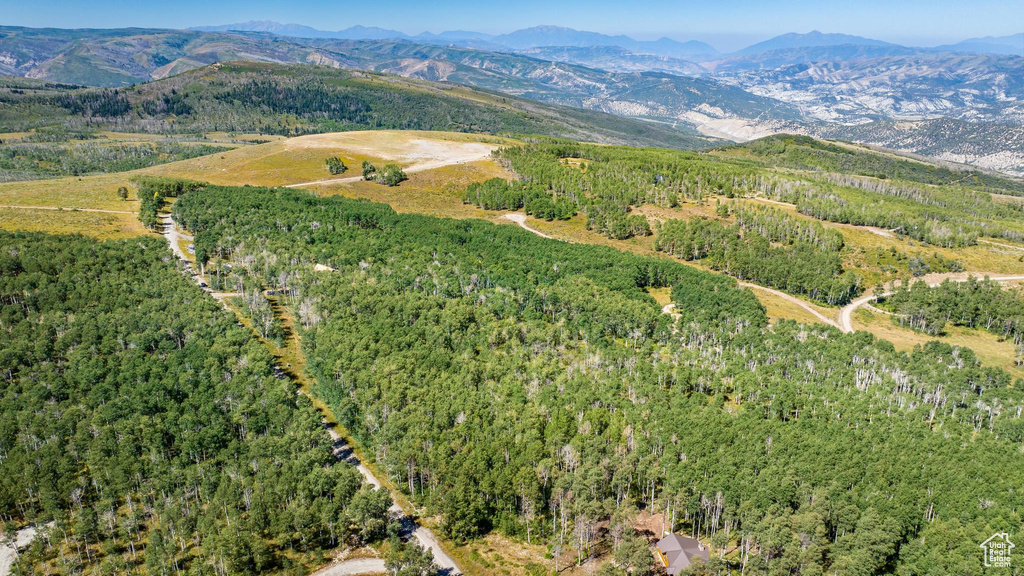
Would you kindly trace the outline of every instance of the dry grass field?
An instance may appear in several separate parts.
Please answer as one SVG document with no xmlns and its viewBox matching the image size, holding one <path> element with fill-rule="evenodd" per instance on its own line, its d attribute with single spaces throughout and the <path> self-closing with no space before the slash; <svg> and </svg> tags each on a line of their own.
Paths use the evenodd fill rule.
<svg viewBox="0 0 1024 576">
<path fill-rule="evenodd" d="M 0 183 L 0 229 L 11 230 L 25 230 L 55 233 L 80 233 L 105 239 L 135 236 L 148 233 L 136 216 L 140 206 L 127 173 L 5 183 Z M 117 191 L 122 185 L 129 189 L 129 198 L 126 202 L 118 197 Z M 85 211 L 81 210 L 106 210 L 112 213 Z"/>
<path fill-rule="evenodd" d="M 249 185 L 277 186 L 339 178 L 358 180 L 363 160 L 379 163 L 395 162 L 409 171 L 410 180 L 393 189 L 367 182 L 355 182 L 350 185 L 322 184 L 308 187 L 325 193 L 364 197 L 392 204 L 401 211 L 419 211 L 440 216 L 494 218 L 494 214 L 462 206 L 455 195 L 471 182 L 507 175 L 489 156 L 490 151 L 511 141 L 487 136 L 429 132 L 366 131 L 306 136 L 289 139 L 268 136 L 269 143 L 241 146 L 222 153 L 121 173 L 4 183 L 0 183 L 0 229 L 66 232 L 77 232 L 102 238 L 119 238 L 147 233 L 134 215 L 140 208 L 131 179 L 144 175 L 178 177 L 226 185 Z M 326 157 L 340 156 L 349 168 L 345 174 L 335 177 L 329 174 L 325 165 Z M 259 135 L 210 134 L 210 140 L 260 140 Z M 146 140 L 150 135 L 110 133 L 110 138 Z M 129 201 L 120 200 L 116 191 L 123 186 L 129 188 Z M 74 209 L 103 210 L 130 213 L 106 214 L 82 212 Z M 60 208 L 64 211 L 34 209 L 28 208 Z"/>
<path fill-rule="evenodd" d="M 143 235 L 149 233 L 134 214 L 120 214 L 89 212 L 67 209 L 60 210 L 28 208 L 12 208 L 0 207 L 0 229 L 50 233 L 55 234 L 74 234 L 79 233 L 103 239 L 118 239 Z"/>
<path fill-rule="evenodd" d="M 153 175 L 183 177 L 223 185 L 238 185 L 281 186 L 345 178 L 359 178 L 363 161 L 379 164 L 393 161 L 404 169 L 419 171 L 482 160 L 494 149 L 511 141 L 488 136 L 412 131 L 361 131 L 304 136 L 236 149 L 231 151 L 149 168 L 142 172 Z M 334 177 L 326 170 L 325 159 L 331 156 L 339 156 L 348 168 L 346 173 Z"/>
<path fill-rule="evenodd" d="M 877 337 L 892 342 L 897 349 L 907 351 L 932 340 L 940 340 L 952 345 L 970 348 L 984 365 L 1002 368 L 1016 378 L 1024 378 L 1024 369 L 1015 365 L 1013 361 L 1015 353 L 1013 343 L 987 331 L 953 326 L 947 326 L 943 335 L 938 338 L 895 325 L 887 314 L 876 312 L 865 307 L 858 310 L 854 316 L 854 327 L 858 330 L 867 330 Z"/>
</svg>

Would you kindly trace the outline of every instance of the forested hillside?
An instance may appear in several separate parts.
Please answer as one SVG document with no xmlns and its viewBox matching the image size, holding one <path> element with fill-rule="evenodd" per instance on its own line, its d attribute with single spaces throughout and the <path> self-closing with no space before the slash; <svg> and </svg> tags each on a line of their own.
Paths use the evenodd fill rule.
<svg viewBox="0 0 1024 576">
<path fill-rule="evenodd" d="M 103 243 L 81 237 L 0 233 L 0 463 L 0 516 L 7 524 L 5 534 L 27 522 L 42 526 L 41 534 L 16 563 L 16 574 L 146 573 L 151 574 L 262 574 L 300 571 L 320 563 L 325 553 L 347 539 L 360 539 L 374 523 L 383 528 L 390 499 L 361 487 L 362 479 L 354 467 L 333 461 L 330 439 L 308 401 L 274 376 L 270 354 L 224 309 L 176 270 L 163 239 L 145 238 Z"/>
<path fill-rule="evenodd" d="M 704 145 L 708 139 L 673 129 L 604 113 L 551 105 L 452 84 L 439 84 L 370 72 L 350 71 L 320 66 L 235 62 L 210 66 L 146 84 L 116 89 L 93 89 L 7 77 L 0 87 L 0 101 L 6 108 L 0 120 L 0 132 L 14 132 L 55 125 L 77 130 L 101 129 L 168 134 L 203 134 L 213 131 L 291 135 L 359 129 L 411 129 L 493 133 L 540 134 L 626 144 L 641 144 L 688 148 Z"/>
<path fill-rule="evenodd" d="M 745 157 L 740 152 L 748 153 L 760 162 L 774 166 L 816 171 L 845 173 L 887 179 L 903 180 L 936 185 L 963 184 L 984 187 L 993 192 L 1015 195 L 1024 195 L 1024 180 L 1007 177 L 996 173 L 972 169 L 955 170 L 924 161 L 899 156 L 893 153 L 872 151 L 849 144 L 824 142 L 810 137 L 783 134 L 759 139 L 748 143 L 716 149 L 714 153 L 724 156 Z"/>
<path fill-rule="evenodd" d="M 1021 525 L 1024 394 L 1003 371 L 981 367 L 971 351 L 934 342 L 907 354 L 864 333 L 849 334 L 782 321 L 769 326 L 759 303 L 730 279 L 660 259 L 541 239 L 515 227 L 396 214 L 386 206 L 286 190 L 205 187 L 185 194 L 174 205 L 175 218 L 196 235 L 197 255 L 223 290 L 251 282 L 279 291 L 297 318 L 315 388 L 410 498 L 441 515 L 444 534 L 459 541 L 495 531 L 549 545 L 560 566 L 635 542 L 623 535 L 638 510 L 665 514 L 667 528 L 698 536 L 718 553 L 733 549 L 734 567 L 746 574 L 927 574 L 983 572 L 976 545 L 994 532 Z M 644 289 L 670 286 L 680 319 L 663 313 Z"/>
<path fill-rule="evenodd" d="M 807 158 L 801 163 L 771 166 L 719 150 L 710 153 L 600 146 L 568 142 L 544 142 L 500 149 L 495 155 L 517 178 L 512 182 L 496 179 L 468 186 L 462 201 L 488 210 L 522 210 L 535 217 L 550 220 L 585 215 L 586 228 L 615 240 L 654 235 L 654 248 L 685 260 L 697 261 L 735 277 L 832 305 L 844 305 L 866 288 L 865 271 L 848 268 L 849 263 L 868 266 L 862 247 L 846 247 L 842 233 L 824 227 L 819 221 L 879 227 L 879 234 L 946 248 L 974 246 L 983 235 L 1016 241 L 1024 238 L 1024 208 L 1019 204 L 994 200 L 991 191 L 1016 193 L 1016 180 L 964 174 L 959 182 L 938 185 L 956 174 L 946 169 L 910 160 L 898 160 L 883 153 L 855 152 L 845 164 L 844 147 L 815 141 L 806 145 Z M 705 220 L 682 221 L 664 211 L 652 219 L 638 209 L 648 205 L 671 210 L 684 206 L 718 206 L 705 212 Z M 920 273 L 928 266 L 901 264 L 900 268 L 870 264 L 873 280 Z M 753 198 L 792 205 L 796 212 L 754 209 L 739 200 Z M 891 162 L 900 167 L 892 179 L 859 175 Z M 955 270 L 960 264 L 932 257 L 935 263 Z"/>
</svg>

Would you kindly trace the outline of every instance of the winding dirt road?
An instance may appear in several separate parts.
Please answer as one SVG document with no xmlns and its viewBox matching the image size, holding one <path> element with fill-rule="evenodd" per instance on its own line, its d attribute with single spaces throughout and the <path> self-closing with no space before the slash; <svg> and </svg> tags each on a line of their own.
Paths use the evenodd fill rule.
<svg viewBox="0 0 1024 576">
<path fill-rule="evenodd" d="M 926 281 L 930 287 L 937 286 L 947 280 L 955 282 L 966 282 L 970 277 L 979 278 L 987 278 L 998 283 L 1020 281 L 1024 281 L 1024 275 L 1016 275 L 1002 276 L 960 272 L 962 273 L 937 274 L 924 277 L 915 281 Z M 892 295 L 891 290 L 877 294 L 867 294 L 850 302 L 840 310 L 838 327 L 844 332 L 849 333 L 854 331 L 852 318 L 857 309 L 880 298 L 884 298 Z"/>
<path fill-rule="evenodd" d="M 800 307 L 814 316 L 819 320 L 824 323 L 834 327 L 839 327 L 836 321 L 822 314 L 808 303 L 799 298 L 781 291 L 763 286 L 742 281 L 738 281 L 738 286 L 765 291 L 786 300 Z"/>
<path fill-rule="evenodd" d="M 506 213 L 504 218 L 517 223 L 520 227 L 541 237 L 549 239 L 555 239 L 555 238 L 531 227 L 526 224 L 527 215 L 520 213 Z"/>
<path fill-rule="evenodd" d="M 389 509 L 392 519 L 402 526 L 401 534 L 404 539 L 414 538 L 421 547 L 432 552 L 435 564 L 441 569 L 441 573 L 449 575 L 461 574 L 453 559 L 442 549 L 438 540 L 430 529 L 417 524 L 413 519 L 406 514 L 398 504 L 393 504 Z M 332 428 L 325 425 L 334 443 L 333 450 L 335 456 L 338 460 L 348 462 L 354 465 L 364 478 L 367 483 L 378 489 L 383 486 L 377 477 L 361 462 L 341 435 Z M 358 574 L 362 572 L 331 572 L 332 576 L 336 574 Z"/>
<path fill-rule="evenodd" d="M 778 290 L 747 282 L 742 281 L 738 281 L 738 286 L 765 291 L 794 304 L 803 309 L 825 324 L 838 328 L 839 324 L 835 320 L 824 315 L 813 307 L 808 303 L 796 297 Z M 553 237 L 528 226 L 526 223 L 526 215 L 518 212 L 504 214 L 504 218 L 514 222 L 524 229 L 544 238 L 553 239 L 557 239 Z M 666 307 L 662 309 L 664 313 L 671 313 L 670 309 Z"/>
</svg>

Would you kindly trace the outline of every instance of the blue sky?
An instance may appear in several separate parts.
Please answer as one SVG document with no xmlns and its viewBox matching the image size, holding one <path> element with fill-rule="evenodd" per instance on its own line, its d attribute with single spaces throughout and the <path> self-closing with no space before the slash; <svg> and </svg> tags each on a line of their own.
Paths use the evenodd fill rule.
<svg viewBox="0 0 1024 576">
<path fill-rule="evenodd" d="M 913 45 L 932 45 L 976 36 L 1013 34 L 1024 31 L 1024 3 L 1020 0 L 780 0 L 771 2 L 748 0 L 637 0 L 629 1 L 589 0 L 514 0 L 510 2 L 447 0 L 380 0 L 353 2 L 346 0 L 293 0 L 285 3 L 262 0 L 174 0 L 163 2 L 144 0 L 3 0 L 0 4 L 0 25 L 106 28 L 132 26 L 175 28 L 256 20 L 304 24 L 331 31 L 358 24 L 390 28 L 413 34 L 426 30 L 437 32 L 453 29 L 468 29 L 497 34 L 543 23 L 647 39 L 668 36 L 679 40 L 696 39 L 708 41 L 720 49 L 730 50 L 785 32 L 805 32 L 816 29 L 826 32 L 842 32 Z"/>
</svg>

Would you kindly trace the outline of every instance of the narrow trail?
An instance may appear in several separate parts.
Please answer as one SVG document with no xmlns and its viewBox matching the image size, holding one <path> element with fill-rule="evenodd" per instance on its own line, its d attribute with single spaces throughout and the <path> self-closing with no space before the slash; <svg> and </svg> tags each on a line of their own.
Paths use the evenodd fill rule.
<svg viewBox="0 0 1024 576">
<path fill-rule="evenodd" d="M 317 405 L 317 400 L 311 396 L 305 377 L 305 361 L 295 328 L 294 321 L 276 296 L 270 297 L 275 317 L 280 321 L 285 334 L 286 343 L 284 349 L 294 360 L 296 366 L 286 362 L 281 350 L 277 350 L 265 342 L 278 364 L 274 369 L 279 377 L 289 379 L 299 392 L 308 397 Z M 396 503 L 389 510 L 392 520 L 401 525 L 400 536 L 406 540 L 414 539 L 422 548 L 430 550 L 441 575 L 450 576 L 461 574 L 457 564 L 442 548 L 439 541 L 430 529 L 420 525 Z M 170 245 L 172 251 L 185 265 L 184 272 L 192 278 L 208 293 L 219 301 L 227 309 L 233 311 L 225 300 L 240 294 L 232 292 L 214 292 L 195 271 L 194 267 L 179 246 L 178 239 L 193 239 L 189 235 L 181 233 L 170 214 L 160 216 L 163 227 L 162 233 Z M 377 489 L 384 485 L 366 465 L 361 461 L 347 442 L 336 429 L 336 425 L 326 406 L 320 406 L 323 425 L 333 441 L 332 452 L 338 460 L 353 464 L 368 483 Z M 321 576 L 339 576 L 383 572 L 383 561 L 378 559 L 358 559 L 335 564 L 315 573 Z"/>
<path fill-rule="evenodd" d="M 742 281 L 738 281 L 738 286 L 765 291 L 796 305 L 813 315 L 817 319 L 826 324 L 835 327 L 839 327 L 835 320 L 824 315 L 808 303 L 801 299 L 781 291 L 763 286 Z"/>
<path fill-rule="evenodd" d="M 135 211 L 127 211 L 102 209 L 67 207 L 39 206 L 28 205 L 0 205 L 1 209 L 18 209 L 33 210 L 56 211 L 79 212 L 136 215 Z"/>
<path fill-rule="evenodd" d="M 991 245 L 1013 250 L 1018 251 L 1024 251 L 1024 247 L 1011 245 L 989 240 L 979 238 L 977 241 L 978 243 Z"/>
<path fill-rule="evenodd" d="M 526 224 L 527 215 L 520 213 L 508 213 L 504 214 L 504 218 L 517 223 L 520 227 L 541 237 L 549 239 L 557 239 L 531 227 Z"/>
<path fill-rule="evenodd" d="M 363 176 L 354 176 L 350 177 L 320 180 L 286 185 L 283 188 L 298 188 L 316 185 L 328 185 L 352 183 L 364 180 Z M 403 170 L 407 173 L 413 171 L 411 167 L 409 170 Z"/>
<path fill-rule="evenodd" d="M 1024 281 L 1024 275 L 1012 275 L 1008 276 L 988 275 L 976 273 L 961 273 L 936 274 L 913 280 L 912 283 L 923 281 L 928 283 L 929 287 L 935 287 L 947 280 L 954 282 L 965 282 L 972 277 L 981 279 L 986 278 L 998 283 L 1020 281 Z M 840 310 L 839 321 L 839 327 L 843 332 L 850 333 L 854 331 L 852 318 L 857 309 L 881 298 L 891 296 L 894 292 L 886 291 L 881 293 L 874 293 L 865 295 L 852 301 Z"/>
</svg>

